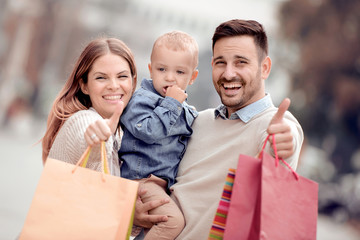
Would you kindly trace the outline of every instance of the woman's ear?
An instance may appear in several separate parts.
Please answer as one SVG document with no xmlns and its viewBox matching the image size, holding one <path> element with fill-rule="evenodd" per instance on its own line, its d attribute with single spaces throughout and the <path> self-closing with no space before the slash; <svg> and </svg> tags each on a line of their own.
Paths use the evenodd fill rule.
<svg viewBox="0 0 360 240">
<path fill-rule="evenodd" d="M 87 85 L 88 84 L 84 83 L 83 79 L 79 79 L 81 80 L 79 81 L 81 90 L 84 94 L 88 95 L 88 92 Z"/>
</svg>

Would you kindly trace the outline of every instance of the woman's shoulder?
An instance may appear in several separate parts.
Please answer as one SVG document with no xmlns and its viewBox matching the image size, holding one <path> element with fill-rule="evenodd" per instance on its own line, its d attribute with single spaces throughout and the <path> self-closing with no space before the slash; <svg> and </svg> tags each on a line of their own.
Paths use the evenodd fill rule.
<svg viewBox="0 0 360 240">
<path fill-rule="evenodd" d="M 102 118 L 93 108 L 89 108 L 91 109 L 81 110 L 75 113 L 70 117 L 67 120 L 64 125 L 67 124 L 67 125 L 80 124 L 89 124 L 97 120 L 102 119 Z"/>
<path fill-rule="evenodd" d="M 101 117 L 96 111 L 94 108 L 90 107 L 89 109 L 81 110 L 74 113 L 69 119 L 78 118 L 86 117 L 87 118 L 101 118 Z"/>
</svg>

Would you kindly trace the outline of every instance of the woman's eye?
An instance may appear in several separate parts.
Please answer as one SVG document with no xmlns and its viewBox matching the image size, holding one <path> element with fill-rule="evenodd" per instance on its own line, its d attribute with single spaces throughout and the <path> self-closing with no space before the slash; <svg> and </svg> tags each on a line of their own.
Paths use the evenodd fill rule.
<svg viewBox="0 0 360 240">
<path fill-rule="evenodd" d="M 101 80 L 105 78 L 101 76 L 100 76 L 99 76 L 94 79 L 99 80 Z"/>
<path fill-rule="evenodd" d="M 123 78 L 121 79 L 125 78 L 129 78 L 129 76 L 127 75 L 119 75 L 118 78 Z"/>
</svg>

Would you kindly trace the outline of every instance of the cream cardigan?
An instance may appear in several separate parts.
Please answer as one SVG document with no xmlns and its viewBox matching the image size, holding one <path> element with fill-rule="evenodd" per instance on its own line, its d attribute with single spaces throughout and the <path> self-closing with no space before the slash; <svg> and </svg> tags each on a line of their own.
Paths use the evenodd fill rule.
<svg viewBox="0 0 360 240">
<path fill-rule="evenodd" d="M 238 160 L 240 154 L 255 156 L 260 152 L 264 141 L 267 136 L 266 130 L 270 121 L 278 109 L 273 106 L 267 109 L 263 112 L 255 116 L 247 123 L 240 120 L 224 120 L 219 117 L 215 119 L 214 114 L 214 109 L 205 110 L 199 114 L 192 127 L 194 131 L 183 159 L 180 163 L 177 179 L 177 183 L 171 188 L 172 192 L 172 198 L 176 201 L 183 211 L 185 217 L 186 225 L 184 229 L 177 239 L 186 240 L 203 240 L 208 239 L 209 233 L 216 210 L 220 200 L 227 173 L 229 168 L 236 168 Z M 294 140 L 296 150 L 292 157 L 286 160 L 292 167 L 296 169 L 297 164 L 303 139 L 303 132 L 297 120 L 288 112 L 286 111 L 284 119 L 290 124 Z M 271 153 L 269 143 L 265 150 Z"/>
<path fill-rule="evenodd" d="M 79 160 L 81 156 L 88 146 L 85 140 L 84 135 L 87 127 L 92 123 L 103 118 L 95 111 L 94 107 L 87 110 L 78 111 L 69 118 L 66 121 L 59 131 L 50 150 L 48 158 L 51 158 L 74 164 Z M 118 133 L 116 133 L 106 141 L 106 150 L 110 173 L 116 176 L 120 176 L 120 169 L 117 150 L 119 150 L 121 141 Z M 101 171 L 100 146 L 98 145 L 92 148 L 87 167 L 97 171 Z"/>
</svg>

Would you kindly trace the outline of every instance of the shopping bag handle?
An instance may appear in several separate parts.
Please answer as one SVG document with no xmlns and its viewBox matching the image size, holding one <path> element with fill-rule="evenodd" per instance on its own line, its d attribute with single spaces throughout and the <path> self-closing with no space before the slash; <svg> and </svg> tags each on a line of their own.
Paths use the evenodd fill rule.
<svg viewBox="0 0 360 240">
<path fill-rule="evenodd" d="M 262 148 L 261 154 L 263 153 L 266 145 L 271 135 L 273 142 L 273 146 L 275 157 L 275 164 L 277 168 L 280 160 L 281 161 L 291 170 L 291 171 L 294 175 L 297 181 L 298 179 L 299 181 L 299 176 L 296 172 L 286 161 L 281 158 L 278 157 L 277 148 L 276 149 L 275 135 L 273 134 L 269 134 L 265 140 L 264 144 Z"/>
<path fill-rule="evenodd" d="M 100 145 L 101 161 L 101 169 L 103 174 L 110 174 L 109 168 L 108 166 L 108 162 L 106 154 L 106 149 L 104 140 L 103 142 L 102 140 Z M 91 151 L 91 146 L 88 146 L 78 161 L 75 165 L 74 170 L 73 168 L 72 173 L 74 173 L 77 168 L 81 165 L 81 167 L 86 167 Z M 103 179 L 104 181 L 104 176 Z"/>
</svg>

